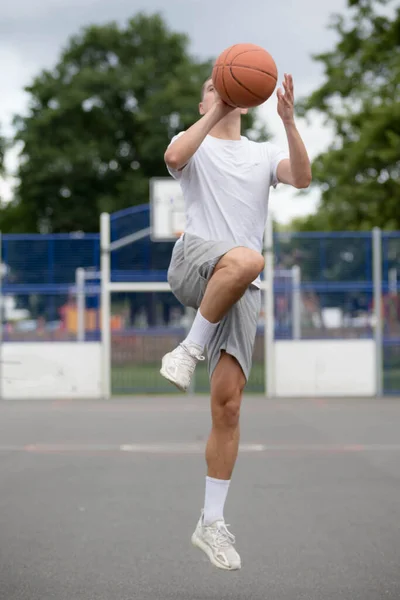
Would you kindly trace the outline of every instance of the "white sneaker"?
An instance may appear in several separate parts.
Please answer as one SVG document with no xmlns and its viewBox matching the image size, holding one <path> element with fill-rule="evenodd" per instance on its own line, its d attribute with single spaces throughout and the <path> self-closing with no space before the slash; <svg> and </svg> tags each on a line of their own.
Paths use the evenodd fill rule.
<svg viewBox="0 0 400 600">
<path fill-rule="evenodd" d="M 224 520 L 217 521 L 212 524 L 207 526 L 203 524 L 203 510 L 199 521 L 191 539 L 192 544 L 202 550 L 206 554 L 213 565 L 221 569 L 228 570 L 239 570 L 241 567 L 241 560 L 239 555 L 234 548 L 235 538 L 228 530 Z"/>
<path fill-rule="evenodd" d="M 166 354 L 162 359 L 162 366 L 160 370 L 160 374 L 182 391 L 187 391 L 190 385 L 191 378 L 198 362 L 204 360 L 204 356 L 201 355 L 201 347 L 194 344 L 186 344 L 182 343 L 171 352 Z"/>
</svg>

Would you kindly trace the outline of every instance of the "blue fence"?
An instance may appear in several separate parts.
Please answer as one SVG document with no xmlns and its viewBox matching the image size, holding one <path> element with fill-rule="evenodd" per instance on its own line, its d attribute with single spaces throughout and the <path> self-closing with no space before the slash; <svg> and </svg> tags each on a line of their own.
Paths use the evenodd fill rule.
<svg viewBox="0 0 400 600">
<path fill-rule="evenodd" d="M 373 333 L 373 277 L 372 234 L 368 232 L 297 233 L 275 233 L 275 293 L 276 339 L 289 338 L 293 335 L 293 288 L 290 271 L 294 265 L 300 266 L 301 275 L 301 338 L 333 338 L 370 337 Z M 76 339 L 76 311 L 74 291 L 75 272 L 78 267 L 100 269 L 100 242 L 98 234 L 57 235 L 2 235 L 3 290 L 6 300 L 3 306 L 4 335 L 6 340 L 61 339 Z M 386 393 L 400 393 L 400 232 L 382 232 L 382 249 L 384 349 L 384 388 Z M 167 270 L 174 242 L 153 243 L 148 237 L 111 253 L 112 281 L 166 281 Z M 135 328 L 140 316 L 142 329 L 170 327 L 177 314 L 183 314 L 182 308 L 172 294 L 141 293 L 112 295 L 114 307 L 124 307 L 124 328 Z M 150 227 L 149 207 L 145 205 L 124 210 L 111 215 L 111 241 Z M 99 293 L 89 293 L 87 300 L 89 340 L 98 336 Z"/>
</svg>

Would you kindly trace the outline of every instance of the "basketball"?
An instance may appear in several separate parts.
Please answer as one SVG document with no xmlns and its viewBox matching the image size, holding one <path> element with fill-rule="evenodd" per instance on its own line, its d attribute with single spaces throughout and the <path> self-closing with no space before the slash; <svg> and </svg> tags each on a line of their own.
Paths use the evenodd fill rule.
<svg viewBox="0 0 400 600">
<path fill-rule="evenodd" d="M 276 87 L 278 74 L 274 59 L 266 50 L 259 46 L 247 43 L 233 45 L 220 54 L 213 67 L 212 78 L 215 88 L 223 101 L 232 106 L 243 108 L 249 108 L 261 105 L 271 96 Z"/>
</svg>

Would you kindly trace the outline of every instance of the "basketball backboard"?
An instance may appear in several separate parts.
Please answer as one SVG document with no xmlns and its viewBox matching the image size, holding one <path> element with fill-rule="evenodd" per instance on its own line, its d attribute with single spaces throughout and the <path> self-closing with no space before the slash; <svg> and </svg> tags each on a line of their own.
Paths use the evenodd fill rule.
<svg viewBox="0 0 400 600">
<path fill-rule="evenodd" d="M 185 215 L 183 194 L 180 185 L 176 180 L 167 177 L 165 178 L 154 178 L 150 179 L 150 214 L 151 240 L 156 242 L 165 241 L 174 241 L 182 234 L 185 228 Z"/>
</svg>

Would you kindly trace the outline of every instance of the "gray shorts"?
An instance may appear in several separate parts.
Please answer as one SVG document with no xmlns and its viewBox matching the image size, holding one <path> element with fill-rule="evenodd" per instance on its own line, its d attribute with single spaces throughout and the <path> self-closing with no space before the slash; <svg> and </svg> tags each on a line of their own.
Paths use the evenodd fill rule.
<svg viewBox="0 0 400 600">
<path fill-rule="evenodd" d="M 217 241 L 207 241 L 192 234 L 185 233 L 181 241 L 177 242 L 174 247 L 168 272 L 168 279 L 172 292 L 181 304 L 195 309 L 199 308 L 208 282 L 218 261 L 230 250 L 238 246 L 227 242 Z M 220 357 L 220 352 L 224 350 L 236 358 L 240 365 L 247 381 L 250 373 L 258 319 L 261 307 L 261 290 L 251 284 L 239 301 L 235 304 L 221 321 L 207 347 L 208 369 L 210 379 Z"/>
</svg>

